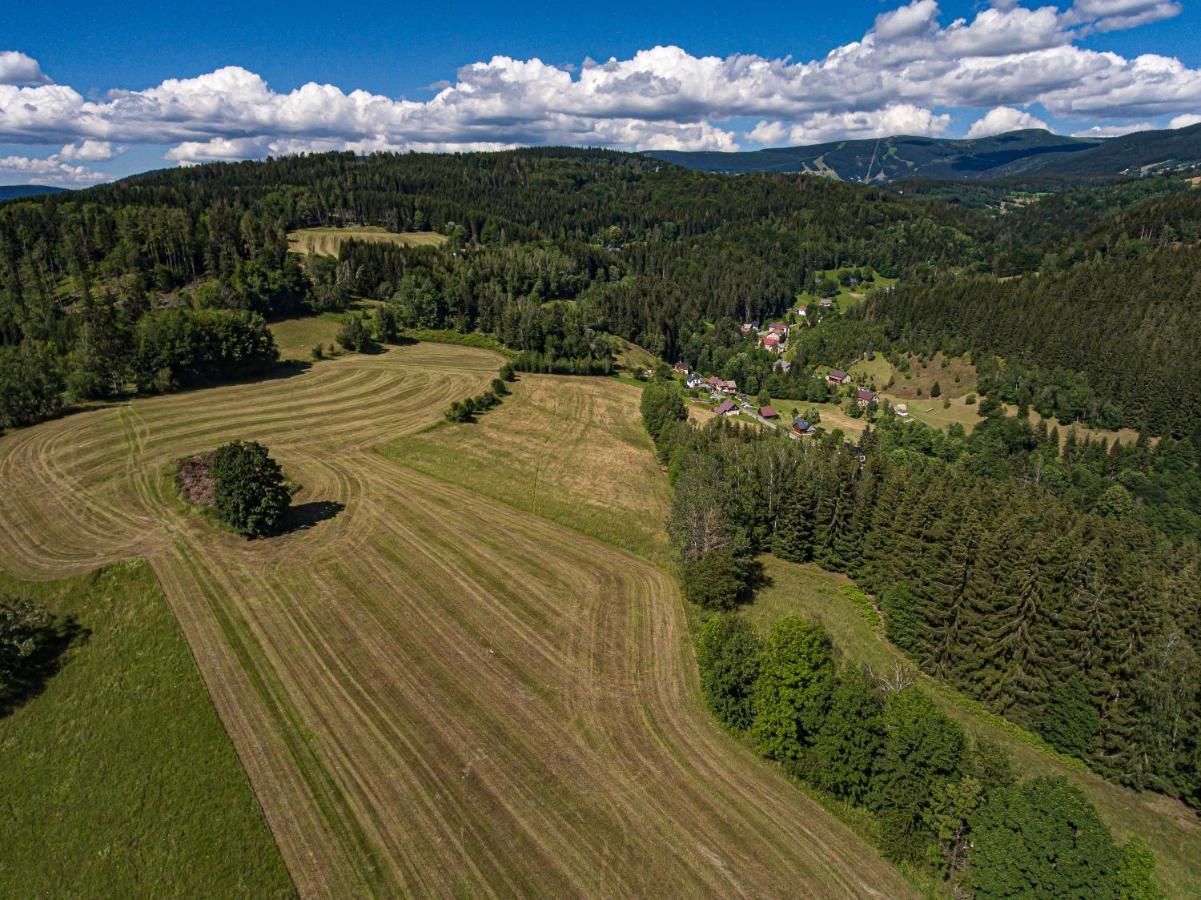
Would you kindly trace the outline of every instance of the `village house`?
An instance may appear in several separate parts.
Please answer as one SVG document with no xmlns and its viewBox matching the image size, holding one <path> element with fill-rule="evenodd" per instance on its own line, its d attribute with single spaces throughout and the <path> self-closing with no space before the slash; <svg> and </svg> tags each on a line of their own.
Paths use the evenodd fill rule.
<svg viewBox="0 0 1201 900">
<path fill-rule="evenodd" d="M 894 412 L 901 417 L 907 417 L 909 414 L 908 408 L 906 404 L 898 404 L 893 407 Z"/>
<path fill-rule="evenodd" d="M 827 375 L 826 378 L 827 382 L 837 385 L 841 385 L 850 381 L 850 374 L 841 370 L 834 370 Z"/>
<path fill-rule="evenodd" d="M 779 371 L 787 374 L 790 370 L 792 363 L 788 360 L 780 359 L 773 362 L 773 371 Z"/>
<path fill-rule="evenodd" d="M 792 430 L 798 434 L 805 435 L 811 435 L 816 433 L 816 428 L 804 418 L 800 417 L 796 417 L 793 421 L 792 426 Z"/>
<path fill-rule="evenodd" d="M 829 309 L 833 307 L 834 303 L 833 299 L 829 298 L 824 298 L 819 301 L 820 308 L 825 309 Z"/>
<path fill-rule="evenodd" d="M 800 317 L 808 317 L 808 305 L 801 305 L 795 308 L 796 315 Z"/>
<path fill-rule="evenodd" d="M 689 372 L 689 367 L 682 361 L 678 361 L 673 368 L 675 373 L 679 375 L 686 376 Z"/>
<path fill-rule="evenodd" d="M 718 406 L 715 411 L 719 415 L 726 416 L 730 416 L 739 414 L 739 410 L 734 401 L 727 399 Z"/>
<path fill-rule="evenodd" d="M 856 391 L 855 399 L 858 406 L 862 409 L 867 408 L 870 403 L 877 400 L 877 394 L 870 390 L 861 388 Z"/>
<path fill-rule="evenodd" d="M 768 333 L 761 338 L 760 342 L 765 349 L 778 352 L 781 348 L 781 339 L 779 335 L 772 333 Z"/>
<path fill-rule="evenodd" d="M 696 389 L 706 384 L 704 379 L 697 373 L 690 373 L 685 382 L 686 387 L 691 390 Z"/>
<path fill-rule="evenodd" d="M 783 323 L 770 323 L 767 330 L 770 334 L 774 334 L 786 340 L 789 333 L 789 327 Z"/>
<path fill-rule="evenodd" d="M 733 395 L 737 393 L 737 386 L 735 380 L 719 380 L 719 385 L 718 389 L 723 393 Z"/>
</svg>

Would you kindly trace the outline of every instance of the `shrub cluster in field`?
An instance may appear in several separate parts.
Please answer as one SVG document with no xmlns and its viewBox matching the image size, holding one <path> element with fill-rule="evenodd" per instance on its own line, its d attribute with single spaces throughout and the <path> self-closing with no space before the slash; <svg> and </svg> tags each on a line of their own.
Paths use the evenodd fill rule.
<svg viewBox="0 0 1201 900">
<path fill-rule="evenodd" d="M 871 811 L 878 825 L 876 841 L 886 856 L 899 863 L 930 867 L 955 886 L 957 897 L 966 889 L 979 900 L 1017 896 L 1118 898 L 1163 896 L 1152 879 L 1154 860 L 1143 841 L 1135 839 L 1120 849 L 1086 796 L 1061 778 L 1038 778 L 1018 784 L 1003 749 L 982 739 L 973 743 L 901 669 L 884 678 L 837 664 L 833 644 L 822 626 L 791 615 L 777 622 L 766 642 L 736 613 L 718 613 L 706 621 L 699 633 L 697 651 L 702 690 L 711 709 L 724 726 L 744 736 L 761 755 L 780 762 L 790 773 L 848 803 Z"/>
<path fill-rule="evenodd" d="M 476 414 L 481 413 L 500 403 L 503 397 L 509 393 L 508 383 L 517 380 L 512 364 L 507 363 L 501 367 L 498 377 L 492 380 L 489 390 L 461 401 L 455 401 L 446 409 L 445 418 L 448 422 L 461 423 L 473 421 Z"/>
<path fill-rule="evenodd" d="M 0 712 L 29 692 L 35 691 L 40 683 L 52 670 L 59 652 L 69 637 L 72 623 L 60 622 L 43 606 L 25 598 L 0 597 Z"/>
<path fill-rule="evenodd" d="M 176 471 L 176 485 L 182 497 L 191 504 L 214 513 L 219 520 L 241 535 L 248 537 L 263 537 L 277 532 L 296 488 L 288 483 L 279 464 L 270 457 L 266 448 L 255 442 L 234 441 L 210 452 L 180 460 Z"/>
</svg>

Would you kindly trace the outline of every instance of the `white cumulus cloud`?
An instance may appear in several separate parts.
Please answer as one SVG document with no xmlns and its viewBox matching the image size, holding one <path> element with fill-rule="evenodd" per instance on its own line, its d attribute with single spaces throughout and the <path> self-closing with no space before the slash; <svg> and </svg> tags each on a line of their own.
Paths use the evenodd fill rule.
<svg viewBox="0 0 1201 900">
<path fill-rule="evenodd" d="M 66 144 L 58 154 L 62 158 L 68 160 L 99 161 L 112 160 L 119 150 L 115 150 L 111 142 L 87 139 L 77 144 Z"/>
<path fill-rule="evenodd" d="M 876 111 L 820 112 L 807 117 L 799 123 L 789 126 L 782 122 L 761 121 L 746 135 L 752 142 L 766 146 L 811 144 L 844 139 L 866 139 L 898 135 L 921 136 L 936 136 L 945 133 L 950 124 L 950 114 L 935 114 L 930 110 L 910 104 L 894 104 Z"/>
<path fill-rule="evenodd" d="M 992 109 L 972 124 L 967 134 L 967 138 L 980 138 L 1022 129 L 1044 129 L 1048 127 L 1046 122 L 1025 111 L 1006 106 L 1000 106 Z"/>
<path fill-rule="evenodd" d="M 37 61 L 23 53 L 15 51 L 0 51 L 0 84 L 7 85 L 34 85 L 47 84 L 51 81 L 42 71 Z"/>
<path fill-rule="evenodd" d="M 654 46 L 625 57 L 563 66 L 500 55 L 467 64 L 425 100 L 398 98 L 328 84 L 308 83 L 289 91 L 274 90 L 258 73 L 236 66 L 89 99 L 71 86 L 51 83 L 35 60 L 14 50 L 0 56 L 0 141 L 62 146 L 61 159 L 100 159 L 117 144 L 165 145 L 170 161 L 196 162 L 340 148 L 359 150 L 471 150 L 534 144 L 598 145 L 626 149 L 719 149 L 898 134 L 941 135 L 950 128 L 949 110 L 979 109 L 972 135 L 1046 124 L 1022 109 L 1037 103 L 1052 116 L 1103 129 L 1195 114 L 1201 107 L 1201 72 L 1172 57 L 1149 53 L 1132 57 L 1080 46 L 1081 37 L 1178 14 L 1175 0 L 1078 0 L 1066 10 L 999 0 L 966 17 L 944 22 L 937 0 L 914 0 L 881 13 L 860 39 L 834 48 L 821 58 L 805 61 L 740 53 L 698 57 L 677 46 Z"/>
<path fill-rule="evenodd" d="M 0 183 L 25 183 L 66 187 L 76 187 L 90 185 L 106 180 L 108 176 L 103 173 L 73 164 L 57 155 L 44 158 L 33 158 L 21 156 L 0 157 Z"/>
</svg>

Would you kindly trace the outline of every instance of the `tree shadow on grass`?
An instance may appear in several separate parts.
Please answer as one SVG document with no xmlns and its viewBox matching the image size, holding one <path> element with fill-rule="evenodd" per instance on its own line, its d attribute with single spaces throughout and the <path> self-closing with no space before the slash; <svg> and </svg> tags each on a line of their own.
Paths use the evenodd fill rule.
<svg viewBox="0 0 1201 900">
<path fill-rule="evenodd" d="M 324 521 L 334 518 L 345 509 L 345 504 L 335 501 L 322 500 L 310 502 L 291 506 L 283 518 L 277 533 L 281 535 L 306 530 Z"/>
<path fill-rule="evenodd" d="M 81 625 L 72 615 L 55 622 L 53 629 L 33 655 L 21 661 L 19 671 L 11 675 L 6 685 L 0 680 L 0 720 L 40 694 L 54 675 L 59 672 L 66 661 L 65 655 L 72 646 L 85 644 L 92 632 Z"/>
</svg>

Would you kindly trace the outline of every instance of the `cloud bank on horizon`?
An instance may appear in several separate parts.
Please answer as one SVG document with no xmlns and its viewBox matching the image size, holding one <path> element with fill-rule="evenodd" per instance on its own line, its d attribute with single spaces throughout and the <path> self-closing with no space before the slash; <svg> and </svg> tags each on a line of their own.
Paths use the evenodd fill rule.
<svg viewBox="0 0 1201 900">
<path fill-rule="evenodd" d="M 914 0 L 879 15 L 862 39 L 834 48 L 824 58 L 803 63 L 748 54 L 697 57 L 676 46 L 655 46 L 622 60 L 585 61 L 579 69 L 499 56 L 464 66 L 427 101 L 414 101 L 310 82 L 287 93 L 273 91 L 259 74 L 234 65 L 192 78 L 172 78 L 144 90 L 113 89 L 97 101 L 53 80 L 36 60 L 19 51 L 0 51 L 0 143 L 61 147 L 46 156 L 0 156 L 0 179 L 75 186 L 112 178 L 90 164 L 113 159 L 127 145 L 162 145 L 165 160 L 185 164 L 337 149 L 444 151 L 492 150 L 535 144 L 604 146 L 622 149 L 732 150 L 901 134 L 947 136 L 955 110 L 979 114 L 966 133 L 976 138 L 1019 128 L 1048 127 L 1042 114 L 1075 124 L 1076 132 L 1104 136 L 1153 127 L 1181 127 L 1201 120 L 1201 72 L 1172 57 L 1149 53 L 1133 57 L 1081 47 L 1082 39 L 1174 17 L 1182 11 L 1176 0 L 1076 0 L 1069 8 L 1021 6 L 1014 0 L 996 0 L 973 17 L 942 24 L 937 0 Z"/>
</svg>

